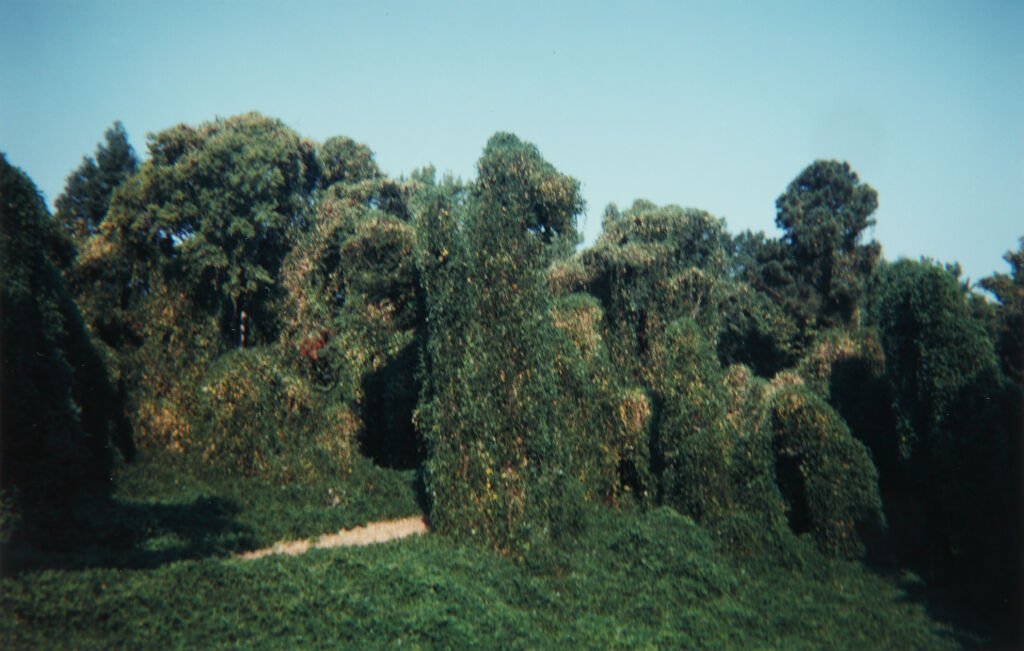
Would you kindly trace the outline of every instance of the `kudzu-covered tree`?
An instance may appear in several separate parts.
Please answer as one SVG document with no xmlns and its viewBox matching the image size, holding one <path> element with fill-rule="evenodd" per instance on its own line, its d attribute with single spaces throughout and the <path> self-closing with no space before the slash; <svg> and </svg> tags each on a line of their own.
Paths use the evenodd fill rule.
<svg viewBox="0 0 1024 651">
<path fill-rule="evenodd" d="M 316 196 L 309 218 L 309 228 L 301 234 L 282 268 L 281 280 L 287 292 L 281 338 L 291 365 L 355 416 L 363 451 L 383 465 L 409 467 L 420 463 L 422 449 L 411 419 L 420 391 L 419 367 L 423 318 L 423 299 L 414 253 L 416 235 L 413 225 L 389 210 L 408 215 L 408 204 L 435 182 L 431 173 L 394 183 L 374 172 L 340 178 Z M 332 149 L 331 159 L 338 168 L 364 169 L 366 146 L 350 146 Z M 336 137 L 327 142 L 350 142 Z M 350 155 L 356 159 L 348 162 L 342 157 Z"/>
<path fill-rule="evenodd" d="M 729 258 L 727 275 L 731 281 L 721 300 L 721 323 L 716 351 L 723 364 L 743 364 L 752 368 L 760 377 L 773 377 L 778 371 L 793 365 L 806 341 L 806 319 L 786 308 L 790 304 L 785 297 L 788 289 L 792 288 L 792 277 L 783 265 L 786 258 L 782 242 L 765 238 L 764 234 L 747 231 L 731 239 L 728 245 Z"/>
<path fill-rule="evenodd" d="M 882 478 L 890 493 L 911 497 L 892 504 L 890 518 L 898 551 L 927 561 L 933 579 L 957 584 L 968 596 L 1002 608 L 1017 589 L 1015 568 L 1019 568 L 1020 510 L 1021 388 L 1001 378 L 993 343 L 973 311 L 955 270 L 925 261 L 902 260 L 882 267 L 873 284 L 871 310 L 885 358 L 885 377 L 892 390 L 896 461 L 883 465 L 896 467 L 898 475 Z"/>
<path fill-rule="evenodd" d="M 12 167 L 0 153 L 0 257 L 3 261 L 3 273 L 0 277 L 0 334 L 2 367 L 2 440 L 0 476 L 5 500 L 10 499 L 26 527 L 48 529 L 68 525 L 77 508 L 91 498 L 104 496 L 109 490 L 113 445 L 119 445 L 126 456 L 133 454 L 130 432 L 117 394 L 110 382 L 103 360 L 93 346 L 76 305 L 63 286 L 60 273 L 47 254 L 54 238 L 60 237 L 34 184 L 21 170 Z"/>
<path fill-rule="evenodd" d="M 310 196 L 319 175 L 314 146 L 277 121 L 254 113 L 195 126 L 180 125 L 149 137 L 150 158 L 114 192 L 110 207 L 96 234 L 85 240 L 66 275 L 93 333 L 108 347 L 108 358 L 129 397 L 141 441 L 183 449 L 198 435 L 199 410 L 198 393 L 207 365 L 225 350 L 274 342 L 279 331 L 282 290 L 278 281 L 279 269 L 298 232 L 306 228 L 305 218 Z"/>
<path fill-rule="evenodd" d="M 498 549 L 521 554 L 535 545 L 572 531 L 577 525 L 582 489 L 571 475 L 571 446 L 563 435 L 562 410 L 552 347 L 555 335 L 544 271 L 557 247 L 576 241 L 575 220 L 582 208 L 578 181 L 557 172 L 534 147 L 505 132 L 491 137 L 478 164 L 479 174 L 463 204 L 439 191 L 428 200 L 418 223 L 418 259 L 427 295 L 428 338 L 424 397 L 418 410 L 418 423 L 427 443 L 426 485 L 432 505 L 431 521 L 440 531 L 477 538 Z"/>
<path fill-rule="evenodd" d="M 629 375 L 630 380 L 649 387 L 652 383 L 649 368 L 661 355 L 661 336 L 668 324 L 681 317 L 693 318 L 711 339 L 715 339 L 720 325 L 718 308 L 724 290 L 719 281 L 725 269 L 727 250 L 724 223 L 703 211 L 675 206 L 660 207 L 639 199 L 629 210 L 621 213 L 613 206 L 606 212 L 602 233 L 594 247 L 583 252 L 580 257 L 582 269 L 578 283 L 582 289 L 596 296 L 603 305 L 611 338 L 609 342 L 615 364 Z"/>
<path fill-rule="evenodd" d="M 663 501 L 707 524 L 718 535 L 735 542 L 751 553 L 770 553 L 793 543 L 792 535 L 810 533 L 821 550 L 831 555 L 856 558 L 865 552 L 865 538 L 877 541 L 883 527 L 877 472 L 865 446 L 853 437 L 842 419 L 824 400 L 802 386 L 799 376 L 782 374 L 769 386 L 753 378 L 745 367 L 721 368 L 712 347 L 692 320 L 682 319 L 671 324 L 666 333 L 666 352 L 659 390 L 663 410 L 654 445 L 661 471 Z"/>
<path fill-rule="evenodd" d="M 591 294 L 576 293 L 555 299 L 551 313 L 555 327 L 554 358 L 559 388 L 559 402 L 566 443 L 571 446 L 571 475 L 582 484 L 588 500 L 610 504 L 632 503 L 651 504 L 658 493 L 651 473 L 650 437 L 653 420 L 652 400 L 647 391 L 624 382 L 612 363 L 607 344 L 607 331 L 600 303 Z"/>
</svg>

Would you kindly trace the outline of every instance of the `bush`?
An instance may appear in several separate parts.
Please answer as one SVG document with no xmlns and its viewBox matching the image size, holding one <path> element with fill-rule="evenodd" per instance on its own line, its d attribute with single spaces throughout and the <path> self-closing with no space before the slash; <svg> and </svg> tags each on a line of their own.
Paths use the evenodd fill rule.
<svg viewBox="0 0 1024 651">
<path fill-rule="evenodd" d="M 201 456 L 203 462 L 228 474 L 260 477 L 285 482 L 319 476 L 345 475 L 351 467 L 354 444 L 360 423 L 345 405 L 329 401 L 303 378 L 282 372 L 272 349 L 244 349 L 221 356 L 211 367 L 200 389 L 199 414 L 193 428 L 198 434 L 190 451 Z"/>
</svg>

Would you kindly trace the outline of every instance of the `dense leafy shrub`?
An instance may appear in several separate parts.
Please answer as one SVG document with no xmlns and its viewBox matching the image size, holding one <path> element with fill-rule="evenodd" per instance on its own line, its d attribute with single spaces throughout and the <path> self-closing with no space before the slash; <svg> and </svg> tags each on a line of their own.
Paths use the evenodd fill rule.
<svg viewBox="0 0 1024 651">
<path fill-rule="evenodd" d="M 567 441 L 571 444 L 572 474 L 583 486 L 589 499 L 616 505 L 626 497 L 648 504 L 656 494 L 650 471 L 650 429 L 653 421 L 651 401 L 646 392 L 637 387 L 624 388 L 611 363 L 605 342 L 603 313 L 597 299 L 587 294 L 573 294 L 555 301 L 551 313 L 557 336 L 554 343 L 555 364 L 559 387 L 559 405 L 562 410 Z"/>
<path fill-rule="evenodd" d="M 221 356 L 210 368 L 201 386 L 197 422 L 192 425 L 202 433 L 190 451 L 202 458 L 205 463 L 229 474 L 256 475 L 279 481 L 288 481 L 323 475 L 344 475 L 351 466 L 354 446 L 360 422 L 344 403 L 330 403 L 304 378 L 282 372 L 274 350 L 253 348 L 240 350 Z"/>
</svg>

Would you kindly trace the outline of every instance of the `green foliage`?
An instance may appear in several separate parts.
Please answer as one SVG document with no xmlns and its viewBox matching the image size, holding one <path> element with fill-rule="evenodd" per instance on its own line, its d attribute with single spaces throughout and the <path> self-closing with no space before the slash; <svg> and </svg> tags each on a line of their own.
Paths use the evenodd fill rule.
<svg viewBox="0 0 1024 651">
<path fill-rule="evenodd" d="M 883 480 L 898 473 L 898 440 L 893 434 L 895 426 L 892 408 L 893 394 L 885 374 L 885 355 L 876 331 L 870 327 L 853 331 L 843 328 L 826 330 L 806 350 L 796 369 L 808 388 L 827 401 L 840 414 L 854 436 L 869 448 L 874 462 Z"/>
<path fill-rule="evenodd" d="M 806 286 L 820 297 L 820 320 L 827 324 L 833 316 L 845 322 L 853 321 L 868 278 L 880 254 L 880 246 L 874 242 L 864 245 L 859 244 L 863 230 L 875 224 L 871 216 L 878 204 L 877 194 L 873 188 L 861 182 L 847 163 L 818 160 L 800 173 L 776 202 L 777 212 L 776 223 L 785 233 L 784 238 L 797 284 Z"/>
<path fill-rule="evenodd" d="M 980 285 L 995 296 L 999 304 L 996 317 L 996 348 L 1003 372 L 1007 377 L 1018 383 L 1024 382 L 1024 323 L 1024 236 L 1017 251 L 1008 251 L 1003 258 L 1011 267 L 1010 275 L 997 273 L 980 281 Z"/>
<path fill-rule="evenodd" d="M 889 464 L 899 473 L 885 479 L 891 493 L 910 496 L 910 500 L 894 501 L 889 519 L 893 526 L 897 551 L 928 561 L 937 581 L 953 583 L 964 599 L 986 604 L 989 616 L 1012 618 L 1020 605 L 1019 585 L 1011 578 L 1020 574 L 1020 518 L 1021 388 L 1000 380 L 994 346 L 971 309 L 955 270 L 926 262 L 901 261 L 882 267 L 873 288 L 872 311 L 886 359 L 886 378 L 892 390 L 898 458 Z"/>
<path fill-rule="evenodd" d="M 560 556 L 557 572 L 521 563 L 439 536 L 427 535 L 384 545 L 310 552 L 300 557 L 272 557 L 253 562 L 213 558 L 177 562 L 142 570 L 122 567 L 40 571 L 4 579 L 0 599 L 0 634 L 12 646 L 120 646 L 144 648 L 157 644 L 196 647 L 244 645 L 251 648 L 407 645 L 473 647 L 674 647 L 952 648 L 986 642 L 931 619 L 925 606 L 911 595 L 921 584 L 912 577 L 881 578 L 857 565 L 807 555 L 805 567 L 735 567 L 719 556 L 704 530 L 667 508 L 642 514 L 590 510 L 586 534 Z M 149 516 L 157 536 L 171 517 Z M 190 511 L 197 514 L 204 503 L 195 501 Z"/>
<path fill-rule="evenodd" d="M 98 145 L 94 157 L 84 157 L 81 165 L 68 176 L 64 190 L 56 200 L 56 211 L 54 218 L 61 228 L 77 245 L 81 245 L 87 238 L 98 233 L 100 224 L 106 216 L 114 191 L 130 176 L 136 171 L 139 162 L 122 124 L 118 121 L 104 133 L 105 142 Z"/>
<path fill-rule="evenodd" d="M 351 466 L 355 439 L 358 433 L 358 421 L 345 404 L 329 404 L 304 378 L 283 373 L 273 351 L 253 348 L 241 350 L 222 356 L 212 365 L 200 389 L 201 395 L 196 428 L 203 433 L 201 438 L 191 443 L 192 451 L 201 456 L 208 465 L 222 467 L 228 474 L 255 475 L 286 482 L 302 477 L 344 475 Z"/>
<path fill-rule="evenodd" d="M 783 512 L 793 534 L 811 533 L 822 550 L 833 555 L 855 557 L 865 552 L 860 533 L 879 535 L 883 523 L 877 473 L 863 444 L 853 438 L 839 415 L 821 398 L 784 380 L 765 391 L 740 367 L 723 374 L 712 349 L 693 321 L 683 320 L 672 323 L 666 334 L 667 348 L 661 395 L 663 410 L 656 447 L 663 465 L 662 485 L 664 501 L 731 537 L 727 530 L 738 526 L 774 530 L 784 529 Z M 781 531 L 761 541 L 766 547 L 786 538 Z"/>
<path fill-rule="evenodd" d="M 966 388 L 979 382 L 992 381 L 997 365 L 993 348 L 981 324 L 971 317 L 966 299 L 954 274 L 936 265 L 902 260 L 883 267 L 878 274 L 873 291 L 872 310 L 885 356 L 887 374 L 894 387 L 899 430 L 900 454 L 905 458 L 912 457 L 918 444 L 929 450 L 924 454 L 943 456 L 948 452 L 946 438 L 954 432 L 944 432 L 946 419 L 956 411 L 956 403 Z"/>
<path fill-rule="evenodd" d="M 122 285 L 131 287 L 133 296 L 145 295 L 166 284 L 187 295 L 197 316 L 213 316 L 226 345 L 243 345 L 271 340 L 279 327 L 275 313 L 279 296 L 275 282 L 280 265 L 289 250 L 305 206 L 315 168 L 313 147 L 279 122 L 253 113 L 192 127 L 184 124 L 149 137 L 150 160 L 116 193 L 102 233 L 130 263 Z"/>
<path fill-rule="evenodd" d="M 478 165 L 480 172 L 464 207 L 440 190 L 429 199 L 418 224 L 418 259 L 427 295 L 428 334 L 425 387 L 417 418 L 428 447 L 426 478 L 432 521 L 439 530 L 463 536 L 477 536 L 495 548 L 515 553 L 574 530 L 575 479 L 570 476 L 572 442 L 566 441 L 559 410 L 557 374 L 552 355 L 556 336 L 549 312 L 550 301 L 543 274 L 552 250 L 567 239 L 575 241 L 574 219 L 581 206 L 577 181 L 561 175 L 542 159 L 537 149 L 508 134 L 497 134 L 489 140 Z"/>
<path fill-rule="evenodd" d="M 555 363 L 559 386 L 559 405 L 562 410 L 566 441 L 572 444 L 572 475 L 585 489 L 588 499 L 613 504 L 628 500 L 650 503 L 655 494 L 650 468 L 650 430 L 653 423 L 651 401 L 645 390 L 622 387 L 613 368 L 605 342 L 603 313 L 597 299 L 587 294 L 573 294 L 556 300 L 552 307 L 552 320 L 556 330 Z"/>
<path fill-rule="evenodd" d="M 724 290 L 719 304 L 720 322 L 716 352 L 723 365 L 742 364 L 750 366 L 760 377 L 771 377 L 784 368 L 791 366 L 801 345 L 801 334 L 795 318 L 785 312 L 770 292 L 758 291 L 741 279 L 722 285 Z"/>
<path fill-rule="evenodd" d="M 131 454 L 131 435 L 122 414 L 119 397 L 111 385 L 102 359 L 92 345 L 78 310 L 62 284 L 60 274 L 46 254 L 56 233 L 42 199 L 32 181 L 0 155 L 0 256 L 4 264 L 0 294 L 0 336 L 3 364 L 2 457 L 2 490 L 6 494 L 4 510 L 13 509 L 28 527 L 50 528 L 70 525 L 69 519 L 89 498 L 100 497 L 108 490 L 113 443 L 120 445 L 125 454 Z"/>
<path fill-rule="evenodd" d="M 383 184 L 378 181 L 362 181 L 352 184 L 336 183 L 319 201 L 311 216 L 311 227 L 296 244 L 285 263 L 281 275 L 288 293 L 285 312 L 291 314 L 281 338 L 293 361 L 291 366 L 348 408 L 359 420 L 363 450 L 384 464 L 408 467 L 420 461 L 420 447 L 412 422 L 412 413 L 420 393 L 419 353 L 423 319 L 422 297 L 413 253 L 416 235 L 411 225 L 373 207 L 367 195 L 378 196 Z"/>
<path fill-rule="evenodd" d="M 724 223 L 702 211 L 671 206 L 659 208 L 648 202 L 638 201 L 625 214 L 612 211 L 605 217 L 604 230 L 595 246 L 580 254 L 584 271 L 581 288 L 598 297 L 604 308 L 609 330 L 609 346 L 615 365 L 626 372 L 631 381 L 651 387 L 650 364 L 656 364 L 660 351 L 662 334 L 671 322 L 680 317 L 694 318 L 711 339 L 716 339 L 719 325 L 719 305 L 725 286 L 718 281 L 725 268 L 726 256 Z"/>
<path fill-rule="evenodd" d="M 663 409 L 655 449 L 662 472 L 662 499 L 667 503 L 698 518 L 736 507 L 730 500 L 729 469 L 737 435 L 724 417 L 726 410 L 725 388 L 721 380 L 721 370 L 713 351 L 695 323 L 687 318 L 672 323 L 665 334 L 666 348 L 657 384 L 658 393 Z"/>
<path fill-rule="evenodd" d="M 1013 272 L 982 281 L 1000 304 L 973 297 L 952 268 L 904 262 L 879 266 L 879 245 L 861 242 L 878 198 L 844 163 L 818 161 L 804 170 L 777 201 L 778 241 L 748 232 L 731 239 L 723 221 L 697 210 L 638 201 L 626 212 L 609 205 L 597 246 L 576 255 L 579 185 L 510 133 L 491 137 L 468 186 L 427 168 L 397 180 L 384 177 L 366 146 L 342 137 L 311 143 L 274 120 L 252 113 L 194 127 L 182 125 L 149 137 L 150 161 L 138 165 L 120 124 L 71 177 L 51 223 L 31 183 L 4 162 L 3 331 L 5 403 L 0 538 L 73 511 L 76 532 L 51 539 L 55 554 L 13 544 L 26 577 L 5 583 L 0 627 L 5 639 L 44 644 L 44 630 L 75 631 L 71 644 L 117 643 L 128 630 L 182 644 L 329 645 L 341 629 L 347 643 L 506 644 L 516 634 L 523 645 L 936 646 L 942 643 L 918 611 L 893 604 L 897 589 L 833 558 L 860 556 L 881 530 L 883 497 L 894 551 L 992 612 L 1013 603 L 1020 536 L 1020 253 L 1007 254 Z M 204 557 L 418 511 L 423 507 L 442 534 L 379 549 L 243 565 Z M 112 501 L 71 500 L 69 496 L 106 495 L 111 441 L 129 443 L 124 413 L 132 417 L 144 461 L 118 471 L 123 483 Z M 197 613 L 187 628 L 130 605 L 139 597 Z M 262 586 L 244 622 L 233 608 L 240 586 Z M 102 627 L 78 606 L 83 593 L 100 606 Z M 31 566 L 119 568 L 48 574 Z M 472 539 L 515 560 L 458 544 Z M 62 290 L 55 260 L 85 319 Z M 865 630 L 863 613 L 883 624 L 882 633 Z M 308 613 L 311 602 L 332 610 L 329 618 Z M 235 631 L 267 625 L 267 637 Z"/>
<path fill-rule="evenodd" d="M 776 392 L 771 401 L 769 426 L 773 436 L 776 480 L 785 500 L 790 527 L 795 533 L 811 532 L 821 550 L 840 556 L 857 557 L 865 551 L 862 535 L 878 538 L 884 525 L 878 486 L 878 475 L 866 447 L 852 436 L 843 420 L 824 400 L 803 388 L 791 385 Z"/>
<path fill-rule="evenodd" d="M 327 139 L 318 149 L 317 154 L 321 170 L 320 185 L 325 188 L 337 183 L 355 183 L 375 179 L 382 176 L 374 160 L 372 152 L 366 145 L 358 143 L 347 137 L 336 136 Z"/>
</svg>

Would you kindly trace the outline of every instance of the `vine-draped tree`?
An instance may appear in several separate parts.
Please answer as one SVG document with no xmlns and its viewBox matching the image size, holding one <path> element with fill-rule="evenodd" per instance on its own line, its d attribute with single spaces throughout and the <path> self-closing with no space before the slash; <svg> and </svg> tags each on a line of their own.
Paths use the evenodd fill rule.
<svg viewBox="0 0 1024 651">
<path fill-rule="evenodd" d="M 1021 237 L 1018 250 L 1006 252 L 1004 259 L 1010 266 L 1011 270 L 1010 274 L 997 273 L 983 279 L 978 283 L 985 289 L 993 294 L 999 303 L 996 312 L 996 348 L 1000 358 L 1003 371 L 1008 377 L 1019 383 L 1024 383 L 1024 237 Z"/>
<path fill-rule="evenodd" d="M 884 353 L 886 378 L 891 388 L 897 459 L 883 465 L 897 468 L 891 476 L 882 478 L 890 495 L 912 495 L 912 514 L 895 502 L 891 519 L 898 546 L 918 559 L 926 559 L 935 580 L 954 583 L 972 599 L 986 599 L 997 594 L 1006 597 L 1019 589 L 1020 511 L 1021 387 L 1000 377 L 994 346 L 982 323 L 971 310 L 956 267 L 902 260 L 882 267 L 872 283 L 870 308 Z M 987 606 L 1004 608 L 1013 603 L 1000 599 Z"/>
<path fill-rule="evenodd" d="M 583 495 L 570 476 L 571 453 L 562 433 L 556 374 L 551 352 L 555 337 L 549 310 L 550 301 L 543 273 L 553 247 L 567 240 L 576 241 L 575 220 L 582 208 L 578 181 L 558 173 L 533 146 L 503 132 L 490 138 L 478 165 L 479 173 L 464 208 L 450 197 L 438 196 L 428 204 L 419 223 L 419 258 L 428 299 L 427 385 L 417 418 L 428 445 L 427 486 L 432 502 L 431 520 L 440 530 L 480 538 L 490 545 L 508 552 L 520 553 L 537 543 L 574 528 L 573 509 Z"/>
</svg>

